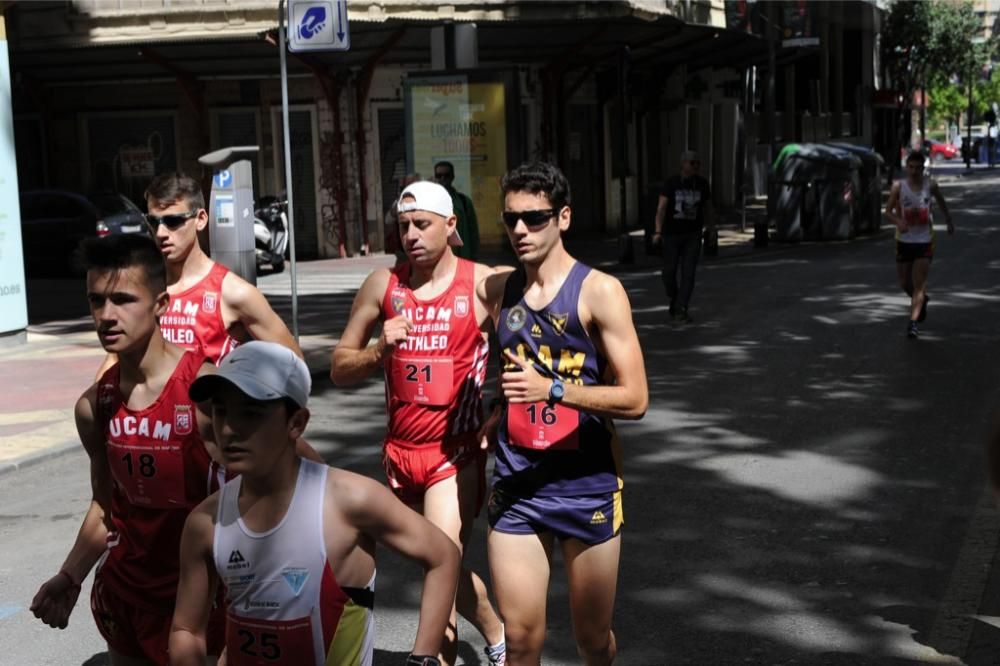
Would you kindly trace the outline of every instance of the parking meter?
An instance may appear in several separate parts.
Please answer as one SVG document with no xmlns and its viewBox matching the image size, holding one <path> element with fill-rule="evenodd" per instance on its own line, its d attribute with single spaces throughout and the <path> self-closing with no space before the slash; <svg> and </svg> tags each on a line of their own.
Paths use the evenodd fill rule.
<svg viewBox="0 0 1000 666">
<path fill-rule="evenodd" d="M 256 285 L 256 272 L 254 230 L 254 196 L 252 184 L 252 166 L 248 158 L 258 152 L 258 146 L 239 146 L 220 149 L 197 158 L 200 164 L 212 168 L 213 176 L 208 210 L 209 216 L 209 237 L 212 258 L 225 266 L 252 284 Z"/>
</svg>

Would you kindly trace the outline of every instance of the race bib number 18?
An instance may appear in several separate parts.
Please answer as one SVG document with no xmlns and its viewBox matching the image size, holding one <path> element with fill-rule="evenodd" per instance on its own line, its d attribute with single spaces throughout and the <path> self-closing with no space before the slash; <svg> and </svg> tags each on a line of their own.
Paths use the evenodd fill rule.
<svg viewBox="0 0 1000 666">
<path fill-rule="evenodd" d="M 449 357 L 404 357 L 394 356 L 392 370 L 394 374 L 394 385 L 396 397 L 405 401 L 419 404 L 439 406 L 451 404 L 453 387 L 453 360 Z"/>
<path fill-rule="evenodd" d="M 509 439 L 512 445 L 535 450 L 577 450 L 579 446 L 579 411 L 560 404 L 550 404 L 545 402 L 533 403 L 509 403 L 507 414 L 507 423 Z"/>
<path fill-rule="evenodd" d="M 131 503 L 145 508 L 174 509 L 187 505 L 182 447 L 177 445 L 166 445 L 154 447 L 140 447 L 108 441 L 107 446 L 108 461 L 115 481 Z"/>
</svg>

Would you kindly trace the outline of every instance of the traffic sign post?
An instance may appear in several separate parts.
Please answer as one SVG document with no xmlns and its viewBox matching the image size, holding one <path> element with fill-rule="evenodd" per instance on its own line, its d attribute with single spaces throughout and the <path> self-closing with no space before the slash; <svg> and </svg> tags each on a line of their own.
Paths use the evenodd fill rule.
<svg viewBox="0 0 1000 666">
<path fill-rule="evenodd" d="M 291 34 L 288 49 L 293 52 L 326 51 L 347 51 L 350 46 L 346 0 L 288 0 L 288 21 Z M 298 330 L 297 271 L 294 214 L 294 200 L 291 162 L 286 43 L 285 14 L 285 0 L 279 0 L 278 9 L 280 64 L 281 77 L 284 164 L 289 240 L 289 256 L 292 305 L 292 332 L 297 342 L 299 338 Z"/>
</svg>

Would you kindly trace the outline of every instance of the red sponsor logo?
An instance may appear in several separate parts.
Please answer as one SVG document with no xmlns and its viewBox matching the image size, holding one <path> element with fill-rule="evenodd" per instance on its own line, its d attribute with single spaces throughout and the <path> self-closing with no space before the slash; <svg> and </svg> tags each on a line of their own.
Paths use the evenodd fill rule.
<svg viewBox="0 0 1000 666">
<path fill-rule="evenodd" d="M 217 310 L 218 294 L 215 292 L 204 292 L 203 298 L 202 309 L 208 313 L 213 313 Z"/>
<path fill-rule="evenodd" d="M 454 306 L 456 317 L 466 317 L 469 313 L 469 297 L 466 295 L 460 295 L 455 297 L 455 302 Z"/>
<path fill-rule="evenodd" d="M 190 435 L 193 429 L 194 418 L 192 412 L 191 405 L 175 405 L 174 416 L 174 429 L 176 434 L 181 435 Z"/>
</svg>

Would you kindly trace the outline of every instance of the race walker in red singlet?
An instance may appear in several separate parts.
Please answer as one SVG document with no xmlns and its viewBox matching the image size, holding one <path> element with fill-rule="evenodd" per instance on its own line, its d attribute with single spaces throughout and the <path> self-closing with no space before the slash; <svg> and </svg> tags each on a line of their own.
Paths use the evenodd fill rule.
<svg viewBox="0 0 1000 666">
<path fill-rule="evenodd" d="M 110 518 L 113 526 L 108 536 L 108 549 L 99 564 L 91 597 L 92 610 L 99 629 L 110 646 L 124 655 L 165 654 L 179 573 L 179 544 L 185 520 L 192 509 L 218 488 L 224 480 L 222 469 L 211 460 L 198 430 L 194 404 L 187 393 L 205 359 L 200 353 L 186 352 L 155 403 L 140 411 L 128 408 L 119 389 L 119 364 L 115 364 L 99 380 L 97 390 L 98 417 L 106 439 L 107 460 L 113 480 Z M 219 611 L 211 618 L 216 630 L 209 632 L 211 654 L 220 654 L 224 615 Z"/>
<path fill-rule="evenodd" d="M 215 263 L 208 274 L 195 285 L 181 292 L 170 295 L 170 304 L 168 310 L 160 319 L 160 327 L 164 337 L 168 341 L 189 350 L 199 350 L 210 360 L 216 364 L 240 343 L 230 335 L 224 322 L 222 312 L 222 284 L 230 269 L 219 263 Z"/>
<path fill-rule="evenodd" d="M 474 308 L 475 288 L 475 263 L 459 258 L 453 282 L 443 293 L 433 299 L 423 300 L 416 297 L 409 286 L 410 264 L 401 264 L 392 270 L 382 302 L 382 316 L 385 321 L 403 314 L 414 326 L 408 336 L 384 361 L 388 421 L 384 462 L 390 486 L 405 502 L 419 502 L 425 489 L 442 479 L 452 475 L 469 461 L 482 458 L 475 436 L 482 420 L 482 390 L 490 346 L 481 333 Z"/>
</svg>

